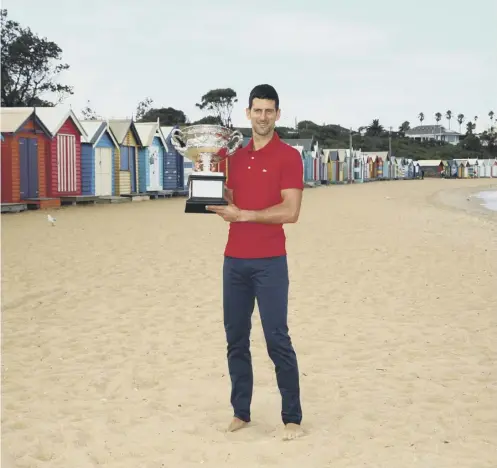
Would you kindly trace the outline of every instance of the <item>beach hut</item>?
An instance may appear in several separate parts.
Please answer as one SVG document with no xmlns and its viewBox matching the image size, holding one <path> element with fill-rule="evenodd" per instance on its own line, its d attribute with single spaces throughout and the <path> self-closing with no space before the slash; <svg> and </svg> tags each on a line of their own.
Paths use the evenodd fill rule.
<svg viewBox="0 0 497 468">
<path fill-rule="evenodd" d="M 337 149 L 333 150 L 328 150 L 328 157 L 329 161 L 328 170 L 329 174 L 328 177 L 331 184 L 337 184 L 340 180 L 340 166 L 339 153 Z"/>
<path fill-rule="evenodd" d="M 391 159 L 389 153 L 390 152 L 382 152 L 378 153 L 379 162 L 378 171 L 378 178 L 385 180 L 386 180 L 390 179 L 391 169 Z"/>
<path fill-rule="evenodd" d="M 308 183 L 313 182 L 314 182 L 314 159 L 311 151 L 308 151 L 304 149 L 303 148 L 302 153 L 304 164 L 304 181 Z"/>
<path fill-rule="evenodd" d="M 110 129 L 107 121 L 97 120 L 84 120 L 80 122 L 88 136 L 82 138 L 81 149 L 81 173 L 82 195 L 102 197 L 100 196 L 111 196 L 116 194 L 116 165 L 119 164 L 119 145 Z"/>
<path fill-rule="evenodd" d="M 320 180 L 321 184 L 326 185 L 330 184 L 329 183 L 328 174 L 328 166 L 329 152 L 324 152 L 326 151 L 322 149 L 320 153 Z"/>
<path fill-rule="evenodd" d="M 469 159 L 469 157 L 466 161 L 467 163 L 467 178 L 473 178 L 477 177 L 477 173 L 478 161 L 477 159 Z"/>
<path fill-rule="evenodd" d="M 161 131 L 165 139 L 166 145 L 166 150 L 164 156 L 163 190 L 171 190 L 175 192 L 184 192 L 188 186 L 188 177 L 189 173 L 193 172 L 193 162 L 179 154 L 175 149 L 171 141 L 171 133 L 175 128 L 179 128 L 179 126 L 161 126 Z M 226 168 L 226 175 L 229 176 L 229 162 Z"/>
<path fill-rule="evenodd" d="M 497 177 L 497 159 L 495 159 L 491 164 L 491 177 L 493 178 Z"/>
<path fill-rule="evenodd" d="M 463 160 L 459 162 L 458 167 L 458 178 L 468 178 L 468 172 L 469 164 L 467 160 Z"/>
<path fill-rule="evenodd" d="M 497 162 L 496 160 L 492 159 L 485 159 L 480 161 L 479 169 L 480 177 L 488 178 L 492 177 L 492 168 L 493 164 Z"/>
<path fill-rule="evenodd" d="M 397 157 L 395 161 L 397 168 L 396 175 L 397 173 L 397 180 L 401 180 L 404 179 L 405 176 L 404 159 L 403 157 Z"/>
<path fill-rule="evenodd" d="M 35 113 L 49 130 L 52 136 L 49 146 L 49 155 L 47 159 L 47 196 L 56 198 L 75 197 L 82 195 L 81 184 L 81 137 L 87 137 L 86 133 L 79 120 L 71 109 L 61 107 L 35 107 Z"/>
<path fill-rule="evenodd" d="M 419 171 L 419 166 L 418 162 L 413 160 L 412 164 L 414 168 L 414 178 L 418 178 L 420 174 Z"/>
<path fill-rule="evenodd" d="M 448 160 L 447 162 L 446 175 L 447 178 L 457 178 L 458 174 L 458 162 L 455 160 Z"/>
<path fill-rule="evenodd" d="M 40 206 L 43 206 L 43 199 L 47 198 L 46 164 L 50 142 L 52 136 L 49 130 L 37 115 L 33 107 L 17 108 L 9 108 L 1 107 L 0 112 L 0 130 L 2 135 L 1 150 L 1 203 L 19 203 L 29 200 L 40 200 Z"/>
<path fill-rule="evenodd" d="M 416 162 L 420 165 L 420 170 L 424 172 L 424 177 L 441 177 L 443 170 L 444 166 L 442 160 L 419 160 Z"/>
<path fill-rule="evenodd" d="M 480 159 L 482 160 L 479 160 L 478 170 L 478 174 L 477 177 L 482 178 L 489 177 L 486 175 L 487 161 L 489 160 L 485 159 Z"/>
<path fill-rule="evenodd" d="M 116 167 L 116 195 L 130 195 L 138 193 L 139 163 L 138 165 L 139 149 L 141 142 L 135 124 L 131 119 L 112 119 L 108 121 L 109 127 L 119 145 L 119 163 Z"/>
<path fill-rule="evenodd" d="M 413 160 L 409 158 L 408 157 L 405 161 L 406 163 L 406 178 L 413 179 L 415 176 L 415 166 Z"/>
<path fill-rule="evenodd" d="M 160 128 L 159 120 L 156 122 L 134 123 L 142 145 L 139 149 L 139 190 L 141 193 L 150 192 L 158 192 L 163 190 L 164 172 L 164 157 L 166 150 L 166 141 Z"/>
<path fill-rule="evenodd" d="M 363 161 L 362 154 L 360 150 L 353 150 L 352 153 L 351 163 L 353 167 L 352 168 L 352 174 L 353 182 L 362 183 L 363 181 L 363 176 L 364 172 L 362 167 Z"/>
</svg>

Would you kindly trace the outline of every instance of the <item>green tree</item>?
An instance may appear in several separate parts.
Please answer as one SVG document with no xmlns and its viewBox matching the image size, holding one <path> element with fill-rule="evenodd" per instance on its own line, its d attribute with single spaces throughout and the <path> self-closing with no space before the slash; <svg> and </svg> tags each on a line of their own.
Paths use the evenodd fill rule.
<svg viewBox="0 0 497 468">
<path fill-rule="evenodd" d="M 407 131 L 410 130 L 410 122 L 408 121 L 404 121 L 399 128 L 399 135 L 403 137 L 404 137 Z"/>
<path fill-rule="evenodd" d="M 371 124 L 367 129 L 366 135 L 369 136 L 381 136 L 384 131 L 384 130 L 383 126 L 379 123 L 379 119 L 374 119 Z"/>
<path fill-rule="evenodd" d="M 168 126 L 183 125 L 188 123 L 188 119 L 184 112 L 180 110 L 175 109 L 171 107 L 165 108 L 152 108 L 147 110 L 137 121 L 142 122 L 156 122 L 159 118 L 160 126 Z"/>
<path fill-rule="evenodd" d="M 82 119 L 85 120 L 102 120 L 102 117 L 98 115 L 91 104 L 90 100 L 88 100 L 86 105 L 81 111 Z"/>
<path fill-rule="evenodd" d="M 28 28 L 24 28 L 17 22 L 7 19 L 8 13 L 6 9 L 1 9 L 0 13 L 1 31 L 1 105 L 5 107 L 46 106 L 53 106 L 63 101 L 66 96 L 74 93 L 72 87 L 57 82 L 60 73 L 69 69 L 69 65 L 61 62 L 62 50 L 56 43 L 40 37 Z M 56 101 L 46 100 L 46 95 L 53 95 L 57 96 Z"/>
<path fill-rule="evenodd" d="M 461 133 L 462 122 L 463 123 L 465 119 L 464 113 L 463 115 L 462 113 L 457 116 L 457 120 L 459 124 L 459 133 Z"/>
<path fill-rule="evenodd" d="M 138 103 L 135 114 L 136 121 L 138 121 L 143 118 L 143 117 L 151 108 L 152 103 L 153 105 L 153 100 L 149 97 L 148 97 Z"/>
<path fill-rule="evenodd" d="M 229 128 L 232 128 L 231 116 L 234 105 L 238 101 L 236 92 L 230 88 L 225 88 L 223 89 L 215 89 L 210 91 L 202 96 L 201 101 L 195 105 L 200 109 L 212 113 L 219 118 L 223 125 Z"/>
<path fill-rule="evenodd" d="M 423 122 L 425 118 L 425 117 L 423 112 L 421 112 L 418 116 L 419 121 L 420 119 L 420 121 L 421 126 Z"/>
<path fill-rule="evenodd" d="M 487 148 L 489 152 L 493 154 L 497 153 L 497 134 L 495 131 L 491 130 L 492 131 L 484 131 L 480 136 L 480 140 L 485 143 Z"/>
<path fill-rule="evenodd" d="M 471 132 L 460 142 L 460 144 L 465 150 L 478 152 L 482 150 L 482 147 L 480 139 L 475 135 Z M 468 122 L 468 125 L 475 125 L 470 122 Z"/>
<path fill-rule="evenodd" d="M 203 124 L 208 125 L 224 125 L 218 116 L 206 116 L 192 123 L 194 125 L 199 125 Z"/>
<path fill-rule="evenodd" d="M 439 112 L 438 111 L 435 115 L 435 119 L 437 123 L 437 125 L 440 121 L 442 117 L 442 114 Z"/>
</svg>

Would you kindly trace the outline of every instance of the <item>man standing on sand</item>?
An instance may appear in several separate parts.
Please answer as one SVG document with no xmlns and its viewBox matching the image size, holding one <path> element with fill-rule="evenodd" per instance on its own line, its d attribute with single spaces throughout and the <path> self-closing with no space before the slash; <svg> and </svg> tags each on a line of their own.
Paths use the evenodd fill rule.
<svg viewBox="0 0 497 468">
<path fill-rule="evenodd" d="M 287 321 L 289 280 L 283 224 L 297 222 L 301 205 L 303 187 L 303 169 L 301 157 L 298 151 L 280 140 L 274 130 L 276 121 L 280 118 L 279 98 L 275 89 L 268 84 L 257 86 L 251 91 L 246 116 L 251 121 L 253 137 L 247 146 L 238 150 L 229 160 L 229 171 L 226 194 L 229 205 L 206 207 L 230 223 L 228 240 L 224 254 L 223 279 L 223 293 L 224 323 L 228 345 L 227 356 L 232 386 L 231 401 L 234 411 L 234 417 L 227 430 L 231 432 L 244 428 L 250 421 L 250 410 L 253 387 L 253 375 L 250 350 L 251 317 L 257 300 L 268 352 L 275 366 L 276 377 L 282 400 L 281 416 L 284 424 L 284 440 L 294 439 L 304 434 L 300 426 L 302 415 L 297 358 L 288 333 Z"/>
</svg>

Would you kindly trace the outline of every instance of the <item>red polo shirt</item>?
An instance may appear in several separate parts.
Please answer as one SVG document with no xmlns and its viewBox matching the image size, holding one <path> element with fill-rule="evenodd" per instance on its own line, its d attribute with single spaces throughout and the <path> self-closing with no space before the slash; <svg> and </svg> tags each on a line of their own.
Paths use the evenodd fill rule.
<svg viewBox="0 0 497 468">
<path fill-rule="evenodd" d="M 227 187 L 233 191 L 233 202 L 239 209 L 255 211 L 262 210 L 278 204 L 282 202 L 281 190 L 293 188 L 303 190 L 303 163 L 299 152 L 294 148 L 280 140 L 279 136 L 275 132 L 273 137 L 267 145 L 257 151 L 253 149 L 253 140 L 251 139 L 248 145 L 229 157 L 229 167 Z M 224 255 L 239 258 L 261 258 L 278 256 L 286 254 L 286 239 L 282 224 L 242 223 L 230 223 L 228 239 Z"/>
</svg>

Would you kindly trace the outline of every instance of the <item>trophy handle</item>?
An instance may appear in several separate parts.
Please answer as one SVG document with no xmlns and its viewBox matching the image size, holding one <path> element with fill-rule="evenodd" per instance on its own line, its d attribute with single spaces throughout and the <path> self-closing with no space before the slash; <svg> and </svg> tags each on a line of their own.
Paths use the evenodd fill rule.
<svg viewBox="0 0 497 468">
<path fill-rule="evenodd" d="M 236 130 L 231 134 L 231 135 L 229 140 L 226 146 L 226 156 L 229 156 L 233 154 L 243 142 L 243 135 L 240 131 Z"/>
<path fill-rule="evenodd" d="M 171 133 L 171 139 L 170 137 L 173 147 L 183 156 L 185 156 L 186 152 L 186 143 L 185 143 L 183 138 L 183 134 L 180 129 L 176 128 Z"/>
</svg>

